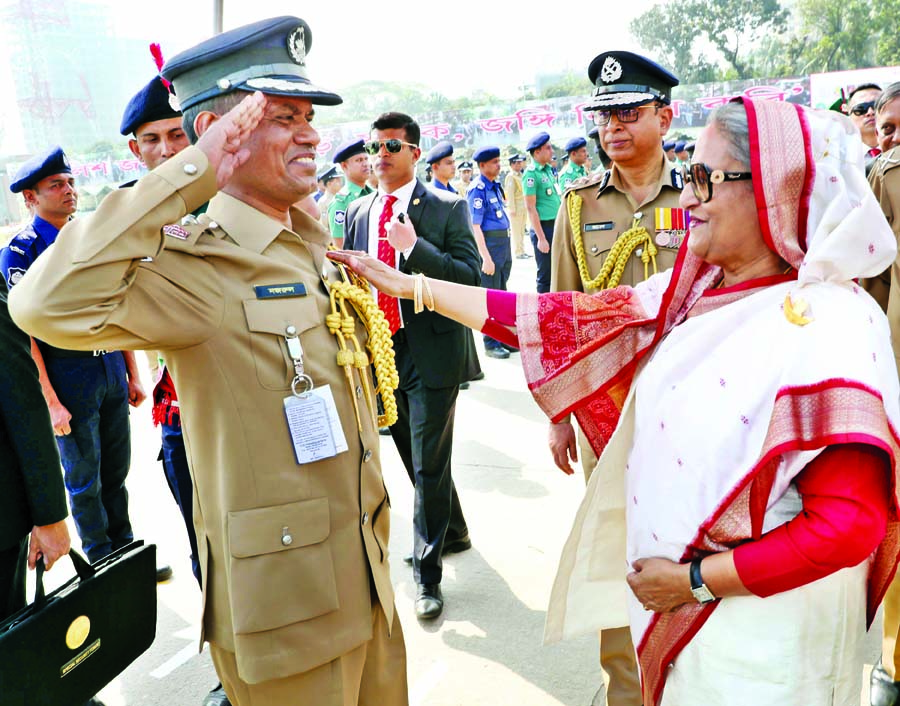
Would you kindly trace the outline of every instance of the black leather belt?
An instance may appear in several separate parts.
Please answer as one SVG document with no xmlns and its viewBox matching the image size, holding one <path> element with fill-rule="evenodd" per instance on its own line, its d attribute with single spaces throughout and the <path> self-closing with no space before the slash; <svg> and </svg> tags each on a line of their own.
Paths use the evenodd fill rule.
<svg viewBox="0 0 900 706">
<path fill-rule="evenodd" d="M 76 351 L 57 348 L 42 342 L 38 344 L 42 354 L 45 358 L 88 358 L 102 356 L 112 351 L 102 349 L 87 351 Z"/>
</svg>

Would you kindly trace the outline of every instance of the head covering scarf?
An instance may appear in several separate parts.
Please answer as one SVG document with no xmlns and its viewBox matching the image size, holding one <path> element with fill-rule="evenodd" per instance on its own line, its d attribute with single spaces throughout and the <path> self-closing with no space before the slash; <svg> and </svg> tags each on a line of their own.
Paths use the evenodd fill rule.
<svg viewBox="0 0 900 706">
<path fill-rule="evenodd" d="M 517 297 L 517 328 L 526 376 L 536 401 L 554 422 L 573 412 L 596 452 L 603 453 L 563 553 L 551 600 L 545 637 L 548 641 L 609 625 L 590 624 L 598 602 L 597 561 L 592 549 L 596 543 L 626 539 L 608 527 L 626 513 L 597 490 L 604 474 L 625 473 L 614 466 L 641 454 L 634 439 L 634 388 L 647 405 L 675 398 L 682 404 L 670 417 L 661 418 L 653 462 L 670 463 L 673 476 L 681 465 L 706 470 L 698 486 L 688 486 L 683 497 L 672 499 L 670 517 L 654 518 L 661 535 L 668 531 L 668 558 L 684 562 L 761 536 L 765 512 L 809 461 L 830 444 L 855 442 L 874 445 L 888 453 L 896 473 L 900 392 L 887 322 L 879 307 L 853 280 L 878 275 L 892 264 L 897 244 L 864 177 L 862 146 L 849 121 L 835 113 L 808 110 L 792 104 L 740 98 L 748 114 L 754 196 L 764 241 L 793 268 L 792 272 L 716 289 L 722 271 L 681 248 L 675 267 L 633 288 L 620 287 L 593 295 L 571 293 Z M 659 703 L 667 667 L 718 605 L 697 603 L 663 614 L 631 615 L 646 704 Z M 867 604 L 870 623 L 894 570 L 900 538 L 895 496 L 886 536 L 869 568 Z M 677 438 L 678 459 L 665 456 L 667 435 Z M 640 515 L 630 504 L 629 526 Z M 628 543 L 632 545 L 636 530 L 628 526 Z M 612 583 L 601 586 L 608 599 Z"/>
</svg>

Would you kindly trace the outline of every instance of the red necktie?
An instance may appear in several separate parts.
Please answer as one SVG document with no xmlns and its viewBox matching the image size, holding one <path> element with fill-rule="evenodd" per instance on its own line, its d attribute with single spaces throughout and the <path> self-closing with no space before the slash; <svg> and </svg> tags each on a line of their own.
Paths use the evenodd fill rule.
<svg viewBox="0 0 900 706">
<path fill-rule="evenodd" d="M 393 216 L 393 203 L 397 201 L 397 197 L 387 194 L 384 198 L 384 206 L 378 224 L 378 259 L 392 268 L 396 268 L 396 250 L 388 241 L 386 225 Z M 378 305 L 383 312 L 388 323 L 392 337 L 400 329 L 400 320 L 399 303 L 397 298 L 384 294 L 378 291 Z"/>
</svg>

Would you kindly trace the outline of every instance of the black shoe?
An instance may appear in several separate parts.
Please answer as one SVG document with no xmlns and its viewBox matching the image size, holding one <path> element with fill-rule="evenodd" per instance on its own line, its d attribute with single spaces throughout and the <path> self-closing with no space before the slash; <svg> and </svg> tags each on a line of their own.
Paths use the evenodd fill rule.
<svg viewBox="0 0 900 706">
<path fill-rule="evenodd" d="M 510 352 L 503 347 L 493 347 L 485 349 L 485 355 L 492 358 L 499 359 L 508 359 L 510 356 Z"/>
<path fill-rule="evenodd" d="M 431 620 L 435 619 L 441 615 L 443 608 L 443 601 L 440 584 L 418 584 L 417 596 L 415 603 L 415 610 L 417 618 L 421 620 Z"/>
<path fill-rule="evenodd" d="M 168 580 L 173 576 L 173 572 L 172 568 L 168 565 L 159 565 L 156 570 L 156 579 L 157 583 L 164 582 Z"/>
<path fill-rule="evenodd" d="M 210 691 L 203 701 L 203 706 L 231 706 L 231 702 L 229 700 L 221 683 L 219 683 L 215 688 Z"/>
<path fill-rule="evenodd" d="M 520 349 L 516 347 L 505 343 L 501 343 L 500 345 L 507 351 L 510 353 L 518 353 Z"/>
<path fill-rule="evenodd" d="M 886 672 L 881 664 L 877 664 L 872 670 L 870 680 L 870 702 L 871 706 L 894 706 L 900 702 L 900 683 L 891 679 L 890 675 Z"/>
<path fill-rule="evenodd" d="M 479 371 L 472 379 L 471 377 L 471 381 L 480 381 L 484 379 L 485 379 L 485 375 L 483 371 Z"/>
<path fill-rule="evenodd" d="M 464 552 L 472 547 L 472 543 L 468 533 L 464 536 L 453 540 L 445 540 L 442 550 L 442 557 L 451 554 Z M 411 552 L 403 556 L 403 562 L 408 565 L 412 565 L 413 561 L 413 556 Z"/>
<path fill-rule="evenodd" d="M 391 432 L 389 427 L 380 427 L 378 430 L 379 435 L 384 436 L 391 436 Z"/>
<path fill-rule="evenodd" d="M 460 383 L 459 388 L 461 390 L 468 390 L 471 384 L 468 381 Z"/>
</svg>

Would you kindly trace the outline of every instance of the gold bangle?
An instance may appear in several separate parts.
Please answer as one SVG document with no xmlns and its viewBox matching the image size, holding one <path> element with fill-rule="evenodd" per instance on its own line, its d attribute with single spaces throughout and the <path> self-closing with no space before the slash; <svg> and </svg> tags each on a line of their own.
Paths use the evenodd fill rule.
<svg viewBox="0 0 900 706">
<path fill-rule="evenodd" d="M 423 310 L 423 301 L 422 284 L 424 277 L 421 273 L 413 276 L 413 293 L 414 313 L 417 314 Z"/>
<path fill-rule="evenodd" d="M 420 274 L 420 276 L 422 279 L 422 284 L 427 295 L 428 301 L 424 302 L 429 311 L 435 311 L 435 301 L 434 296 L 429 283 L 426 277 Z"/>
</svg>

